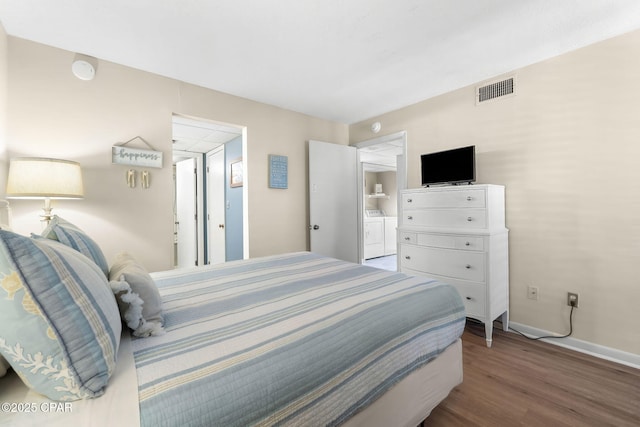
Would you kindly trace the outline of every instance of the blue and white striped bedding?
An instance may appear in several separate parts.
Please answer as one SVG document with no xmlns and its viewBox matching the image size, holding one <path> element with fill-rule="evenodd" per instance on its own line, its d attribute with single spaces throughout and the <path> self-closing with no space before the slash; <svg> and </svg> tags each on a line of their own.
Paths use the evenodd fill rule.
<svg viewBox="0 0 640 427">
<path fill-rule="evenodd" d="M 163 298 L 166 335 L 134 340 L 132 344 L 138 378 L 142 426 L 161 426 L 338 425 L 369 404 L 412 371 L 426 364 L 462 335 L 465 319 L 464 305 L 454 287 L 431 280 L 375 269 L 303 252 L 228 263 L 209 268 L 169 271 L 153 275 Z"/>
</svg>

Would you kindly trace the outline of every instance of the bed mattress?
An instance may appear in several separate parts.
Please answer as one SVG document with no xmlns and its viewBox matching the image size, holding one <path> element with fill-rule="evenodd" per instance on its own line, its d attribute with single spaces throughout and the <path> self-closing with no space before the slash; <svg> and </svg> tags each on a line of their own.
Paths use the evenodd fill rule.
<svg viewBox="0 0 640 427">
<path fill-rule="evenodd" d="M 465 318 L 463 303 L 453 287 L 435 281 L 376 269 L 304 252 L 228 263 L 212 267 L 171 271 L 153 274 L 163 299 L 166 335 L 133 340 L 132 345 L 138 379 L 141 420 L 143 426 L 181 425 L 234 426 L 261 425 L 339 425 L 350 419 L 415 370 L 429 363 L 462 335 Z"/>
</svg>

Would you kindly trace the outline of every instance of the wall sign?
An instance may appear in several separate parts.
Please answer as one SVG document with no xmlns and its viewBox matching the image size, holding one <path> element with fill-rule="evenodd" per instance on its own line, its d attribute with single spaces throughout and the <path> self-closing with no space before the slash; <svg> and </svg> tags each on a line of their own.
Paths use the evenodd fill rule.
<svg viewBox="0 0 640 427">
<path fill-rule="evenodd" d="M 112 164 L 118 164 L 145 167 L 163 168 L 163 152 L 156 151 L 142 138 L 137 136 L 124 143 L 115 145 L 112 148 Z M 139 139 L 149 147 L 151 148 L 150 150 L 146 149 L 127 148 L 124 146 L 136 139 Z"/>
<path fill-rule="evenodd" d="M 269 187 L 279 189 L 288 189 L 288 157 L 279 155 L 269 155 Z"/>
</svg>

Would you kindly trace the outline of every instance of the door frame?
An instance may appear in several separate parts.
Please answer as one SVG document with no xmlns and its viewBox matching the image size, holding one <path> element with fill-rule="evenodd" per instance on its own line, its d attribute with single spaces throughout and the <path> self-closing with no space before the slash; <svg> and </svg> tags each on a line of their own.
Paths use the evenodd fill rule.
<svg viewBox="0 0 640 427">
<path fill-rule="evenodd" d="M 397 156 L 396 163 L 397 205 L 397 216 L 401 217 L 401 199 L 399 196 L 401 191 L 407 188 L 407 131 L 401 131 L 378 137 L 351 144 L 358 149 L 389 142 L 401 140 L 402 154 Z M 358 207 L 359 251 L 360 255 L 359 260 L 360 264 L 364 263 L 364 171 L 360 157 L 359 149 L 357 155 L 358 196 L 357 199 Z"/>
</svg>

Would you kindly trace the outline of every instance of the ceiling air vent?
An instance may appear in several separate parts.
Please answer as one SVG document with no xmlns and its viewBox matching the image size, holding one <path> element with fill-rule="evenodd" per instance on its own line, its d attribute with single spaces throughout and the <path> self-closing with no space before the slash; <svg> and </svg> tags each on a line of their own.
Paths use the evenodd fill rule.
<svg viewBox="0 0 640 427">
<path fill-rule="evenodd" d="M 511 77 L 506 79 L 490 83 L 476 88 L 476 105 L 502 97 L 514 95 L 515 93 L 515 77 Z"/>
</svg>

